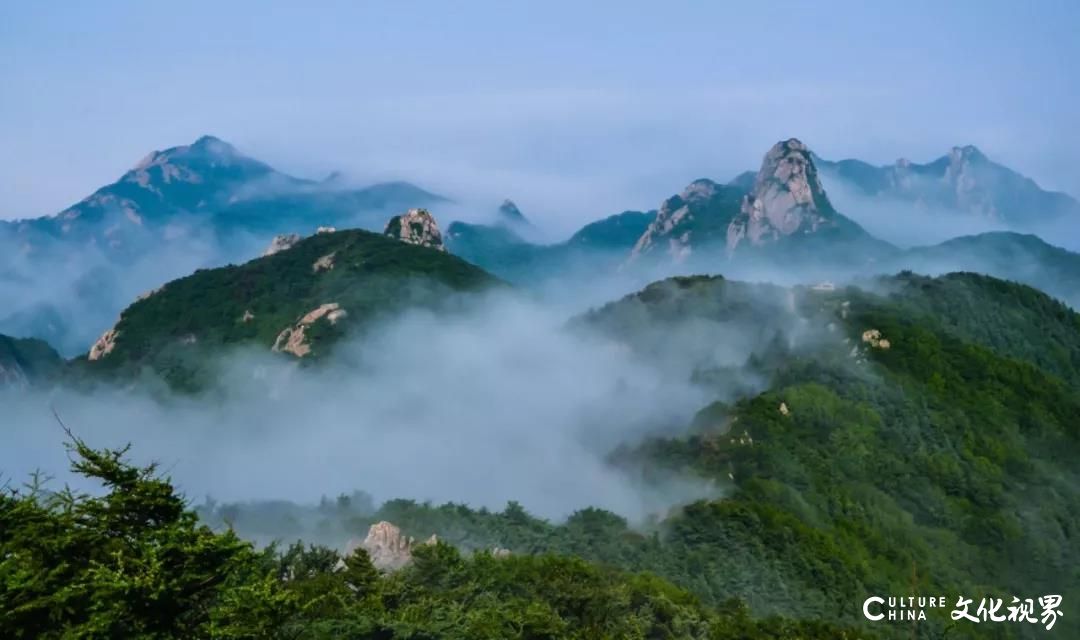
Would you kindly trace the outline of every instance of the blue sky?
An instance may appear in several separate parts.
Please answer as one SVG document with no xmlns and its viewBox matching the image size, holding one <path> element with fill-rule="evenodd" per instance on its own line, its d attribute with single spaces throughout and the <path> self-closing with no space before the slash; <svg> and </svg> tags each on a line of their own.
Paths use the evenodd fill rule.
<svg viewBox="0 0 1080 640">
<path fill-rule="evenodd" d="M 797 135 L 825 158 L 856 157 L 885 164 L 901 156 L 923 161 L 942 155 L 951 145 L 969 143 L 1047 186 L 1080 195 L 1080 74 L 1079 1 L 847 2 L 535 2 L 189 2 L 1 3 L 0 11 L 0 218 L 53 214 L 122 173 L 148 152 L 212 133 L 286 171 L 314 178 L 338 168 L 360 181 L 402 177 L 466 200 L 514 197 L 526 212 L 561 227 L 626 208 L 649 208 L 696 177 L 723 179 L 757 165 L 771 143 Z"/>
</svg>

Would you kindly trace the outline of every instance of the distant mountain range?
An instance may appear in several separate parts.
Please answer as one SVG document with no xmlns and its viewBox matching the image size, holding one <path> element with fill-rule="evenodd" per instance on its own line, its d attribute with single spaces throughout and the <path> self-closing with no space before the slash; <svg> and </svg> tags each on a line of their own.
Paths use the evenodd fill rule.
<svg viewBox="0 0 1080 640">
<path fill-rule="evenodd" d="M 293 226 L 302 229 L 322 225 L 373 228 L 383 225 L 387 211 L 442 202 L 446 199 L 405 182 L 383 183 L 359 189 L 346 187 L 336 174 L 321 182 L 292 177 L 244 155 L 222 140 L 206 135 L 191 144 L 153 152 L 115 181 L 54 216 L 3 223 L 0 232 L 17 241 L 24 254 L 48 253 L 54 243 L 96 246 L 114 259 L 131 258 L 145 250 L 147 235 L 159 242 L 169 242 L 191 231 L 188 227 L 197 222 L 211 222 L 210 232 L 227 237 L 230 233 L 273 234 Z"/>
<path fill-rule="evenodd" d="M 446 249 L 500 277 L 519 284 L 603 278 L 612 273 L 640 273 L 645 281 L 674 273 L 717 272 L 750 278 L 757 269 L 779 280 L 841 279 L 849 275 L 909 269 L 919 271 L 970 270 L 1019 279 L 1076 304 L 1080 297 L 1080 258 L 1031 236 L 1006 233 L 955 239 L 938 246 L 902 249 L 868 233 L 849 212 L 837 211 L 826 190 L 827 185 L 843 185 L 872 201 L 902 202 L 913 211 L 940 210 L 1020 230 L 1054 220 L 1080 220 L 1080 203 L 1066 195 L 1042 190 L 1032 181 L 992 161 L 973 147 L 958 147 L 936 161 L 922 165 L 903 161 L 881 168 L 856 160 L 833 162 L 818 158 L 802 141 L 791 139 L 777 143 L 765 156 L 758 172 L 747 172 L 726 183 L 698 179 L 651 211 L 628 211 L 589 223 L 563 242 L 545 245 L 528 241 L 536 225 L 510 199 L 492 210 L 491 224 L 453 222 L 444 228 Z M 436 216 L 449 199 L 403 181 L 351 188 L 337 174 L 319 182 L 292 177 L 247 156 L 219 138 L 204 136 L 191 144 L 153 152 L 121 178 L 54 216 L 0 223 L 0 297 L 18 302 L 0 310 L 0 333 L 46 339 L 67 354 L 82 352 L 135 296 L 194 270 L 247 260 L 256 255 L 275 233 L 311 233 L 318 227 L 381 229 L 388 217 L 419 206 L 430 208 Z"/>
<path fill-rule="evenodd" d="M 1043 190 L 1032 180 L 990 159 L 973 145 L 952 147 L 948 154 L 926 164 L 918 164 L 902 158 L 892 165 L 876 166 L 859 160 L 849 159 L 834 162 L 814 157 L 819 170 L 831 179 L 847 183 L 866 196 L 893 199 L 911 204 L 920 209 L 949 211 L 1002 223 L 1019 230 L 1031 229 L 1040 223 L 1070 218 L 1080 223 L 1080 202 L 1066 194 Z"/>
<path fill-rule="evenodd" d="M 240 620 L 264 618 L 277 607 L 301 629 L 417 630 L 436 638 L 460 626 L 461 611 L 479 602 L 487 618 L 473 616 L 470 626 L 491 637 L 615 629 L 596 609 L 627 623 L 614 637 L 947 637 L 957 629 L 945 609 L 909 628 L 866 621 L 858 604 L 867 594 L 1059 594 L 1066 603 L 1079 599 L 1080 314 L 1048 292 L 1075 305 L 1080 300 L 1080 256 L 1014 230 L 955 238 L 929 247 L 902 248 L 867 232 L 850 214 L 837 210 L 821 175 L 831 170 L 796 138 L 778 142 L 765 155 L 759 170 L 723 183 L 697 179 L 654 211 L 625 211 L 585 226 L 563 243 L 541 245 L 526 240 L 532 222 L 511 201 L 492 209 L 491 224 L 450 223 L 444 233 L 435 220 L 444 199 L 409 185 L 380 185 L 359 191 L 284 176 L 211 137 L 152 156 L 114 183 L 57 216 L 5 225 L 3 240 L 17 244 L 0 266 L 0 300 L 31 300 L 6 320 L 32 332 L 72 323 L 98 334 L 66 362 L 43 341 L 0 335 L 2 401 L 27 399 L 38 407 L 34 385 L 98 389 L 100 383 L 116 394 L 68 394 L 135 407 L 97 414 L 142 429 L 147 419 L 185 411 L 189 401 L 213 438 L 205 449 L 232 446 L 230 430 L 253 460 L 260 452 L 253 440 L 276 437 L 274 430 L 238 429 L 276 412 L 287 415 L 286 464 L 263 461 L 272 473 L 287 473 L 293 461 L 360 466 L 377 454 L 389 465 L 416 474 L 421 446 L 435 450 L 437 458 L 465 455 L 479 482 L 500 482 L 490 451 L 525 450 L 531 473 L 559 476 L 578 461 L 604 455 L 604 472 L 625 472 L 665 497 L 665 513 L 632 526 L 616 514 L 592 507 L 577 511 L 561 525 L 532 518 L 516 501 L 499 512 L 464 502 L 442 505 L 393 499 L 379 508 L 406 526 L 436 533 L 431 543 L 412 547 L 412 566 L 394 575 L 381 575 L 362 555 L 294 546 L 277 569 L 255 552 L 210 579 L 241 599 Z M 92 535 L 71 538 L 71 506 L 13 492 L 5 504 L 21 529 L 4 560 L 24 575 L 45 576 L 11 592 L 27 600 L 66 589 L 70 557 L 81 582 L 143 592 L 194 566 L 218 567 L 212 530 L 201 528 L 200 539 L 175 522 L 195 523 L 169 482 L 121 465 L 71 436 L 85 464 L 107 481 L 109 494 L 76 514 Z M 604 366 L 579 370 L 575 360 L 523 359 L 493 343 L 520 343 L 534 339 L 535 324 L 516 315 L 498 316 L 517 331 L 501 337 L 483 326 L 453 348 L 469 355 L 450 394 L 432 395 L 432 385 L 407 383 L 444 352 L 430 349 L 447 317 L 473 324 L 477 307 L 500 313 L 491 293 L 548 283 L 572 300 L 588 284 L 622 276 L 672 275 L 559 317 L 556 330 L 567 346 L 539 351 L 601 347 L 591 355 Z M 570 447 L 537 452 L 515 424 L 549 438 L 558 419 L 517 423 L 542 404 L 565 402 L 565 389 L 588 382 L 584 404 L 553 416 L 609 424 L 618 437 L 612 448 L 599 449 L 605 438 L 574 437 L 588 443 L 589 458 L 578 457 Z M 964 215 L 993 215 L 1008 223 L 1027 220 L 1001 191 L 980 187 L 982 160 L 961 149 L 957 168 L 945 172 L 938 202 Z M 218 505 L 208 495 L 203 511 L 237 549 L 232 525 L 257 523 L 275 531 L 304 531 L 281 503 Z M 408 390 L 370 422 L 346 410 L 312 413 L 304 410 L 379 380 L 386 385 L 343 406 L 356 409 L 401 385 Z M 609 597 L 634 609 L 610 607 L 563 566 L 635 571 Z M 630 433 L 619 412 L 629 395 L 680 405 L 645 431 Z M 47 602 L 54 616 L 29 607 L 14 628 L 31 637 L 95 607 Z M 309 530 L 357 526 L 347 493 L 320 506 Z M 434 319 L 401 340 L 379 339 L 378 322 L 421 308 Z M 533 399 L 475 374 L 545 366 L 528 379 Z M 494 434 L 468 429 L 468 421 L 444 402 L 454 395 L 494 416 Z M 130 589 L 116 562 L 145 556 L 156 568 Z M 387 372 L 364 360 L 373 352 L 396 365 L 406 348 L 421 355 L 410 369 Z M 422 404 L 437 416 L 438 434 L 411 430 Z M 699 602 L 720 612 L 706 627 L 686 617 Z M 328 440 L 315 426 L 329 417 L 350 439 Z M 175 261 L 170 250 L 215 249 L 193 263 Z M 71 278 L 55 298 L 33 296 L 47 291 L 50 276 Z M 380 441 L 394 429 L 409 432 L 400 451 Z M 1056 632 L 1077 638 L 1077 616 L 1063 616 Z M 1019 637 L 1038 637 L 1041 624 L 1001 628 Z M 688 493 L 662 479 L 708 485 L 708 494 Z M 116 554 L 117 530 L 143 555 Z M 145 396 L 166 398 L 163 414 L 146 411 Z M 424 483 L 437 483 L 449 473 L 434 464 Z M 907 186 L 867 193 L 898 200 Z M 502 450 L 478 447 L 485 438 L 505 440 Z M 640 364 L 649 384 L 626 382 Z M 556 601 L 560 612 L 531 596 L 542 591 Z M 933 277 L 907 271 L 978 271 Z M 319 383 L 333 376 L 349 383 L 331 390 Z M 64 398 L 71 388 L 49 389 L 41 397 Z M 149 287 L 118 303 L 134 283 Z M 447 543 L 478 551 L 465 557 Z"/>
<path fill-rule="evenodd" d="M 700 178 L 663 202 L 655 213 L 627 212 L 590 225 L 563 244 L 534 245 L 502 226 L 451 224 L 448 242 L 451 251 L 510 281 L 527 284 L 548 279 L 577 277 L 585 265 L 589 270 L 638 269 L 658 277 L 671 273 L 724 273 L 754 280 L 764 274 L 775 281 L 792 283 L 907 270 L 935 273 L 972 270 L 1033 285 L 1075 305 L 1080 304 L 1080 255 L 1048 244 L 1035 235 L 1004 231 L 958 237 L 941 244 L 902 249 L 874 236 L 833 206 L 816 165 L 823 162 L 797 139 L 778 142 L 766 155 L 759 171 L 741 174 L 726 185 Z M 1008 171 L 974 151 L 959 150 L 954 169 L 946 172 L 946 178 L 959 170 L 969 176 L 959 181 L 974 192 L 1003 192 L 971 186 L 984 169 L 990 175 Z M 1067 196 L 1034 189 L 1048 202 L 1076 203 Z M 1063 204 L 1054 215 L 1067 218 L 1072 210 Z M 995 195 L 999 212 L 1008 200 Z M 854 166 L 846 163 L 826 163 L 830 171 L 839 165 Z M 1035 183 L 1025 179 L 1018 183 L 1025 188 Z M 934 175 L 919 168 L 924 176 Z"/>
</svg>

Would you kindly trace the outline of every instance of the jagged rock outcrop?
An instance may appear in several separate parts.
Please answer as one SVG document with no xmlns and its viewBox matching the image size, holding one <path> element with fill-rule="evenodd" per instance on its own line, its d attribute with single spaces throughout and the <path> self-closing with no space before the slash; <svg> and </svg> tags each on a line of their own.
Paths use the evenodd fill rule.
<svg viewBox="0 0 1080 640">
<path fill-rule="evenodd" d="M 315 273 L 332 270 L 334 267 L 334 259 L 337 252 L 331 252 L 331 253 L 320 257 L 312 264 L 312 271 Z"/>
<path fill-rule="evenodd" d="M 314 324 L 323 319 L 333 325 L 348 315 L 337 302 L 323 304 L 301 317 L 294 326 L 286 328 L 279 333 L 272 348 L 276 352 L 287 352 L 299 357 L 304 357 L 310 353 L 311 347 L 306 335 L 307 330 Z"/>
<path fill-rule="evenodd" d="M 664 201 L 655 217 L 635 244 L 631 252 L 630 262 L 649 254 L 665 253 L 674 261 L 683 261 L 689 257 L 694 247 L 723 240 L 723 234 L 728 223 L 737 211 L 739 192 L 735 187 L 718 184 L 710 180 L 699 179 L 687 186 L 683 192 Z"/>
<path fill-rule="evenodd" d="M 869 344 L 872 348 L 876 348 L 886 350 L 891 347 L 890 341 L 882 336 L 880 330 L 876 329 L 868 329 L 862 333 L 862 342 Z"/>
<path fill-rule="evenodd" d="M 753 245 L 759 245 L 798 233 L 814 232 L 830 222 L 833 210 L 828 201 L 809 150 L 801 141 L 794 138 L 777 143 L 767 154 L 756 177 L 751 193 L 745 196 L 739 211 L 727 228 L 727 246 L 730 253 L 743 241 Z"/>
<path fill-rule="evenodd" d="M 446 251 L 441 232 L 433 216 L 426 208 L 409 209 L 406 213 L 391 218 L 384 230 L 385 235 L 408 243 L 432 248 L 442 251 Z"/>
<path fill-rule="evenodd" d="M 363 548 L 368 553 L 373 564 L 379 570 L 388 572 L 402 568 L 412 561 L 412 550 L 419 546 L 437 543 L 437 538 L 434 534 L 425 541 L 417 542 L 414 538 L 405 536 L 398 527 L 387 521 L 381 521 L 370 526 L 368 533 L 364 540 L 350 540 L 345 549 L 345 557 L 350 556 L 359 548 Z"/>
<path fill-rule="evenodd" d="M 399 527 L 387 521 L 380 521 L 370 526 L 366 537 L 362 540 L 354 538 L 347 542 L 343 556 L 349 557 L 361 548 L 367 552 L 374 566 L 381 571 L 390 572 L 403 568 L 413 560 L 413 552 L 417 547 L 437 544 L 439 540 L 435 533 L 422 542 L 403 534 Z M 495 558 L 504 558 L 511 555 L 510 550 L 495 545 L 489 551 Z M 343 561 L 339 561 L 338 568 L 346 566 Z"/>
<path fill-rule="evenodd" d="M 269 256 L 289 249 L 296 245 L 301 239 L 300 234 L 286 234 L 276 235 L 262 255 Z"/>
<path fill-rule="evenodd" d="M 104 333 L 92 346 L 88 354 L 88 360 L 95 361 L 103 358 L 113 351 L 116 345 L 116 341 L 120 334 L 117 329 L 114 327 Z"/>
</svg>

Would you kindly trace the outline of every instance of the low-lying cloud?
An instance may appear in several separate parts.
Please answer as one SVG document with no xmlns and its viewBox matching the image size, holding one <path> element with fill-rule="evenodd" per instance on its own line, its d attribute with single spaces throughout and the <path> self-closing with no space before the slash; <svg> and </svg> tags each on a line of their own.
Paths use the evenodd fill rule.
<svg viewBox="0 0 1080 640">
<path fill-rule="evenodd" d="M 264 352 L 235 352 L 224 360 L 225 397 L 217 399 L 173 397 L 163 402 L 129 390 L 109 389 L 87 394 L 70 391 L 16 395 L 5 397 L 5 439 L 12 444 L 0 453 L 0 469 L 9 478 L 22 478 L 37 467 L 69 482 L 61 443 L 65 436 L 52 417 L 50 406 L 92 447 L 117 447 L 131 441 L 137 461 L 157 460 L 187 495 L 197 499 L 208 493 L 223 502 L 272 498 L 314 503 L 321 496 L 363 490 L 379 501 L 400 497 L 439 502 L 454 501 L 497 509 L 514 499 L 539 515 L 558 519 L 581 507 L 600 506 L 635 519 L 713 491 L 703 483 L 688 481 L 644 488 L 603 460 L 614 447 L 652 433 L 682 430 L 699 407 L 716 398 L 691 385 L 686 375 L 641 361 L 624 345 L 564 328 L 565 316 L 516 296 L 498 295 L 470 312 L 447 316 L 413 310 L 340 349 L 338 358 L 326 366 L 298 368 Z"/>
</svg>

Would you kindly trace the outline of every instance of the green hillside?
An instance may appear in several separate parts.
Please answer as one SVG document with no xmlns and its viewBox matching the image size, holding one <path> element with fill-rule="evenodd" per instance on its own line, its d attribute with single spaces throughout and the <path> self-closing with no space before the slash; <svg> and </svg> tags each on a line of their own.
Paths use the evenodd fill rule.
<svg viewBox="0 0 1080 640">
<path fill-rule="evenodd" d="M 1072 355 L 1080 342 L 1077 315 L 1036 290 L 968 273 L 930 279 L 904 274 L 875 282 L 875 293 L 855 288 L 827 291 L 744 284 L 711 276 L 663 281 L 576 320 L 574 330 L 596 330 L 615 337 L 645 357 L 662 359 L 681 330 L 714 322 L 697 340 L 706 352 L 709 338 L 730 339 L 723 328 L 759 326 L 758 338 L 745 339 L 753 353 L 724 376 L 708 375 L 700 361 L 689 360 L 683 373 L 708 385 L 739 377 L 764 378 L 766 390 L 706 406 L 686 429 L 621 447 L 611 455 L 611 463 L 647 478 L 686 475 L 713 480 L 723 498 L 692 503 L 645 527 L 632 527 L 618 515 L 595 509 L 581 510 L 562 525 L 538 519 L 513 502 L 502 512 L 392 500 L 373 512 L 344 502 L 316 513 L 265 510 L 257 504 L 217 506 L 202 514 L 212 522 L 226 517 L 242 531 L 281 531 L 283 523 L 307 520 L 314 527 L 358 532 L 377 520 L 390 520 L 418 538 L 432 534 L 469 550 L 502 546 L 517 554 L 568 554 L 624 570 L 653 572 L 698 596 L 706 606 L 723 608 L 734 599 L 747 605 L 751 614 L 852 625 L 883 637 L 1043 637 L 1041 624 L 965 626 L 948 618 L 957 597 L 1035 598 L 1059 593 L 1067 604 L 1080 598 L 1080 548 L 1076 544 L 1080 491 L 1074 461 L 1080 452 L 1080 391 L 1067 358 L 1042 358 L 1051 343 Z M 860 612 L 865 597 L 882 594 L 947 596 L 950 610 L 931 610 L 919 625 L 868 625 Z M 1076 634 L 1078 621 L 1065 614 L 1052 631 L 1067 637 Z"/>
<path fill-rule="evenodd" d="M 701 276 L 665 280 L 575 319 L 568 330 L 601 333 L 717 394 L 691 423 L 617 448 L 609 463 L 647 480 L 676 476 L 710 480 L 718 497 L 690 503 L 639 526 L 601 509 L 582 509 L 560 525 L 537 518 L 516 502 L 497 512 L 456 504 L 434 505 L 396 499 L 375 508 L 345 498 L 316 507 L 256 503 L 203 505 L 196 516 L 226 534 L 203 529 L 166 484 L 105 454 L 78 447 L 80 469 L 113 487 L 104 497 L 59 498 L 9 493 L 0 502 L 0 574 L 37 576 L 0 591 L 0 624 L 30 637 L 48 637 L 51 621 L 121 636 L 149 632 L 227 637 L 534 638 L 1035 638 L 1046 634 L 1043 624 L 954 622 L 948 616 L 958 597 L 1020 599 L 1062 595 L 1064 613 L 1052 633 L 1073 638 L 1080 627 L 1067 605 L 1080 599 L 1079 481 L 1074 462 L 1080 452 L 1080 385 L 1075 374 L 1080 335 L 1077 313 L 1032 288 L 970 273 L 930 278 L 904 273 L 857 288 L 786 288 Z M 389 288 L 321 285 L 310 264 L 336 246 L 344 258 L 331 273 L 370 266 L 381 277 L 410 278 L 438 267 L 445 287 L 466 290 L 495 282 L 474 268 L 443 254 L 357 232 L 310 237 L 295 248 L 245 265 L 201 273 L 132 306 L 124 318 L 170 323 L 179 333 L 215 326 L 217 344 L 273 341 L 272 323 L 250 334 L 229 334 L 224 323 L 164 318 L 182 308 L 203 319 L 188 296 L 160 308 L 147 302 L 210 292 L 228 319 L 249 308 L 273 319 L 270 300 L 289 300 L 270 275 L 291 274 L 295 308 L 275 319 L 287 322 L 331 291 L 368 317 L 386 308 Z M 444 543 L 417 549 L 411 566 L 380 577 L 361 552 L 337 572 L 334 550 L 300 546 L 258 553 L 232 536 L 305 535 L 314 530 L 359 532 L 375 521 L 389 520 L 420 540 L 435 532 Z M 934 595 L 949 601 L 916 624 L 868 623 L 861 604 L 870 595 Z M 670 359 L 688 332 L 701 357 Z M 122 345 L 122 332 L 111 355 L 156 357 Z M 240 301 L 229 295 L 245 282 L 250 293 Z M 508 558 L 485 551 L 495 546 L 511 550 Z M 155 567 L 141 574 L 124 567 Z M 120 332 L 144 325 L 120 323 Z M 742 350 L 718 349 L 735 341 Z M 62 565 L 61 573 L 36 571 Z"/>
<path fill-rule="evenodd" d="M 112 349 L 99 358 L 80 363 L 87 373 L 130 375 L 147 367 L 181 388 L 197 388 L 201 383 L 195 372 L 205 372 L 207 357 L 227 346 L 250 344 L 270 350 L 281 332 L 296 325 L 301 317 L 326 304 L 337 304 L 343 313 L 339 321 L 324 315 L 304 335 L 312 357 L 324 355 L 326 344 L 375 318 L 410 306 L 435 304 L 453 291 L 477 291 L 499 282 L 475 266 L 446 253 L 400 242 L 361 229 L 311 235 L 290 249 L 240 265 L 199 271 L 173 282 L 128 307 L 117 321 Z"/>
</svg>

